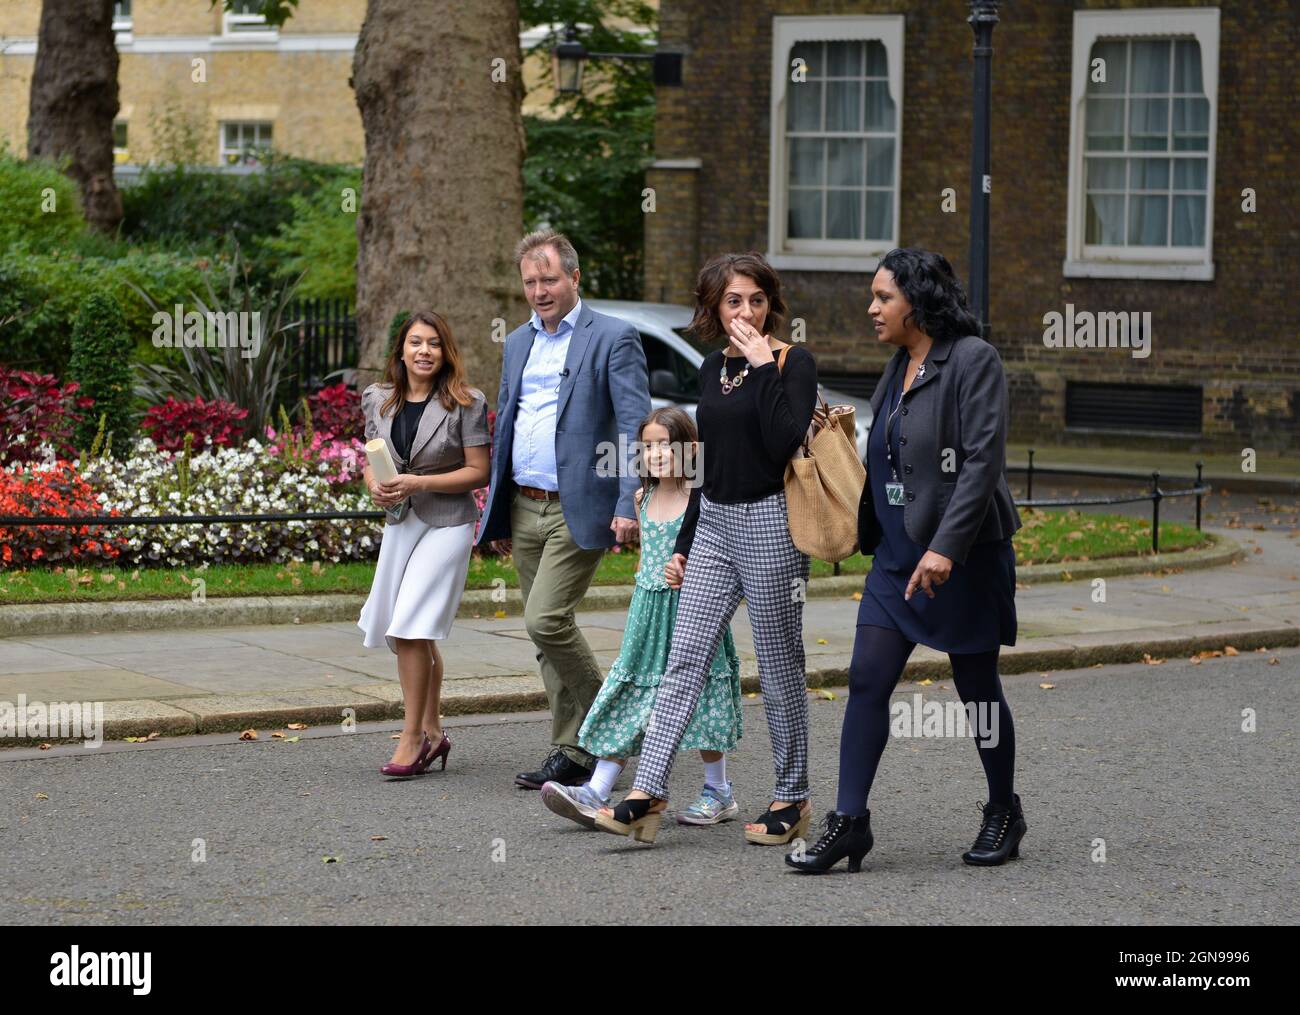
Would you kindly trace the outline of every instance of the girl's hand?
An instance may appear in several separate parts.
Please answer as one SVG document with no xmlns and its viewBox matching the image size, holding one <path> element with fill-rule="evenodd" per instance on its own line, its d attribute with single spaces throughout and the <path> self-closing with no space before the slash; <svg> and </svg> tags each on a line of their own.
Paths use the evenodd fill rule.
<svg viewBox="0 0 1300 1015">
<path fill-rule="evenodd" d="M 687 558 L 681 554 L 675 552 L 665 566 L 665 579 L 670 588 L 679 589 L 682 585 Z"/>
<path fill-rule="evenodd" d="M 393 504 L 398 503 L 407 497 L 423 491 L 423 487 L 420 481 L 420 477 L 407 473 L 400 473 L 389 482 L 378 484 L 378 489 L 381 495 Z"/>
<path fill-rule="evenodd" d="M 769 344 L 771 338 L 762 334 L 750 325 L 737 318 L 729 322 L 728 329 L 732 345 L 744 355 L 753 368 L 775 361 Z"/>
</svg>

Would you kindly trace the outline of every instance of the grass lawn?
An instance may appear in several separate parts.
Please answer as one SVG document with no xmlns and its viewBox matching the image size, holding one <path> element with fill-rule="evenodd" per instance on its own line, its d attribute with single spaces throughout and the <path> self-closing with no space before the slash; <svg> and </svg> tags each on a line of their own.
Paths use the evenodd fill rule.
<svg viewBox="0 0 1300 1015">
<path fill-rule="evenodd" d="M 340 563 L 312 563 L 215 566 L 202 570 L 193 567 L 125 569 L 102 567 L 49 570 L 0 571 L 0 604 L 121 600 L 173 599 L 191 594 L 193 579 L 203 578 L 206 596 L 262 596 L 310 593 L 368 593 L 373 575 L 373 562 Z M 1150 555 L 1150 521 L 1120 516 L 1084 514 L 1074 511 L 1024 509 L 1024 526 L 1014 539 L 1019 564 L 1086 561 L 1121 556 Z M 519 584 L 513 566 L 499 557 L 472 558 L 466 588 L 489 590 L 499 578 L 511 589 Z M 593 585 L 630 585 L 640 556 L 634 551 L 606 554 L 597 571 Z M 1161 528 L 1162 551 L 1170 552 L 1202 546 L 1209 540 L 1192 526 L 1166 523 Z M 841 563 L 841 574 L 864 575 L 870 570 L 870 558 L 856 555 Z M 812 577 L 833 575 L 832 564 L 812 561 Z"/>
</svg>

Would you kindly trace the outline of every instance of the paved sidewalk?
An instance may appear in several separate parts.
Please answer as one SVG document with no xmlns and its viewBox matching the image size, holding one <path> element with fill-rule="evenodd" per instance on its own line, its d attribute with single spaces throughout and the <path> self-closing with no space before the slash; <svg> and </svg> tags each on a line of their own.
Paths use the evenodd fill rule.
<svg viewBox="0 0 1300 1015">
<path fill-rule="evenodd" d="M 133 735 L 220 732 L 301 722 L 330 725 L 351 708 L 359 721 L 400 718 L 402 700 L 392 653 L 363 648 L 354 622 L 331 622 L 0 638 L 0 702 L 104 701 L 107 739 Z M 1003 673 L 1054 670 L 1155 658 L 1174 658 L 1229 645 L 1240 651 L 1300 645 L 1300 541 L 1295 532 L 1235 532 L 1247 554 L 1239 563 L 1209 570 L 1104 579 L 1105 602 L 1094 579 L 1032 585 L 1019 590 L 1020 643 L 1002 651 Z M 513 711 L 546 706 L 533 649 L 520 616 L 458 620 L 451 638 L 441 645 L 446 665 L 445 714 Z M 852 596 L 810 599 L 803 615 L 809 687 L 845 685 L 859 604 Z M 579 621 L 602 665 L 608 667 L 617 654 L 626 616 L 622 609 L 582 612 Z M 747 691 L 757 690 L 757 669 L 744 606 L 732 623 Z M 905 676 L 912 679 L 948 675 L 946 656 L 918 648 Z"/>
</svg>

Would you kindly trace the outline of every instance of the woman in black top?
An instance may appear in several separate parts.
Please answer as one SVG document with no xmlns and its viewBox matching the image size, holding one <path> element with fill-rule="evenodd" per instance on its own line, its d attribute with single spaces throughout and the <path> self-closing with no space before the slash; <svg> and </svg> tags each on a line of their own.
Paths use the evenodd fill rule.
<svg viewBox="0 0 1300 1015">
<path fill-rule="evenodd" d="M 760 254 L 725 254 L 711 260 L 700 272 L 695 293 L 697 304 L 691 329 L 702 341 L 726 345 L 706 357 L 700 368 L 701 396 L 696 416 L 701 442 L 703 486 L 696 485 L 665 577 L 681 594 L 667 667 L 644 742 L 632 792 L 617 807 L 600 811 L 596 824 L 607 831 L 653 842 L 667 801 L 667 781 L 679 742 L 700 694 L 711 658 L 743 595 L 752 631 L 773 751 L 776 783 L 769 808 L 744 831 L 749 842 L 780 845 L 806 832 L 811 812 L 808 800 L 806 688 L 801 614 L 810 561 L 791 542 L 784 491 L 784 470 L 807 434 L 817 396 L 816 364 L 810 352 L 774 341 L 786 314 L 777 274 Z"/>
</svg>

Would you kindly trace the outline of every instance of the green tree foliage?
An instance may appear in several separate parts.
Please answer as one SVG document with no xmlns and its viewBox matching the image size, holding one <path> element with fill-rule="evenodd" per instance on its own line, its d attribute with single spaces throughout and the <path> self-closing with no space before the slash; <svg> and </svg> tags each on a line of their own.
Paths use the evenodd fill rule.
<svg viewBox="0 0 1300 1015">
<path fill-rule="evenodd" d="M 310 196 L 295 194 L 288 199 L 293 215 L 290 220 L 281 224 L 278 233 L 263 240 L 260 248 L 276 261 L 277 270 L 283 274 L 304 276 L 297 295 L 303 298 L 354 299 L 356 290 L 356 262 L 358 250 L 355 213 L 360 206 L 361 175 L 359 170 L 351 170 L 325 182 Z"/>
<path fill-rule="evenodd" d="M 545 225 L 566 232 L 582 256 L 584 292 L 596 297 L 636 299 L 642 298 L 643 196 L 645 169 L 653 157 L 654 89 L 650 61 L 588 60 L 585 70 L 582 95 L 554 97 L 546 116 L 526 116 L 527 154 L 524 165 L 526 226 L 530 229 Z M 648 53 L 654 49 L 657 11 L 640 0 L 519 0 L 522 27 L 574 23 L 588 51 Z M 554 32 L 539 45 L 548 53 L 560 39 Z M 551 85 L 552 67 L 546 62 L 545 81 Z"/>
</svg>

